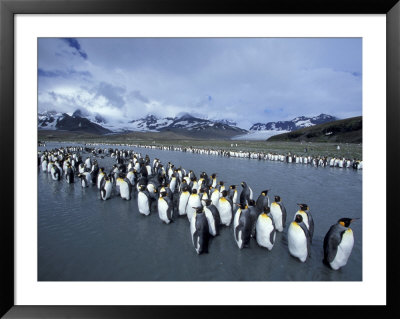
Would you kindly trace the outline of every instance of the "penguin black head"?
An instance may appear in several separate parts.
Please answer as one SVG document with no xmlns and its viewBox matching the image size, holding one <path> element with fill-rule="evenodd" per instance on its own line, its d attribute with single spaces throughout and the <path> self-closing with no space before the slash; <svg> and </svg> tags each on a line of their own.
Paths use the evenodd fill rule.
<svg viewBox="0 0 400 319">
<path fill-rule="evenodd" d="M 306 204 L 298 204 L 300 203 L 296 204 L 299 205 L 301 210 L 305 211 L 308 210 L 309 210 L 309 206 Z"/>
<path fill-rule="evenodd" d="M 301 215 L 299 213 L 297 216 L 296 214 L 295 222 L 299 224 L 299 223 L 303 222 L 303 219 Z"/>
<path fill-rule="evenodd" d="M 203 199 L 204 203 L 205 201 L 206 206 L 208 206 L 213 202 L 209 199 Z"/>
<path fill-rule="evenodd" d="M 211 176 L 212 178 L 216 178 L 216 174 L 214 172 Z"/>
<path fill-rule="evenodd" d="M 239 203 L 235 204 L 242 210 L 249 208 L 247 206 L 247 205 Z"/>
<path fill-rule="evenodd" d="M 193 189 L 192 192 L 192 194 L 197 194 L 197 189 Z"/>
<path fill-rule="evenodd" d="M 221 181 L 220 180 L 219 185 L 223 186 L 225 184 L 223 183 L 225 182 Z"/>
<path fill-rule="evenodd" d="M 199 207 L 193 207 L 191 208 L 195 209 L 197 214 L 199 214 L 203 213 L 203 207 L 201 206 Z"/>
<path fill-rule="evenodd" d="M 248 205 L 251 206 L 255 206 L 256 204 L 257 203 L 253 200 L 251 198 L 248 202 Z"/>
<path fill-rule="evenodd" d="M 165 192 L 162 192 L 160 193 L 161 197 L 166 197 L 167 196 L 167 192 L 163 191 Z"/>
<path fill-rule="evenodd" d="M 267 195 L 269 191 L 270 190 L 264 190 L 260 193 L 264 196 L 268 196 Z"/>
<path fill-rule="evenodd" d="M 227 195 L 228 194 L 226 190 L 223 190 L 222 195 L 222 197 L 226 197 Z"/>
<path fill-rule="evenodd" d="M 140 191 L 144 191 L 146 188 L 146 186 L 144 185 L 140 185 L 140 188 L 139 186 Z"/>
<path fill-rule="evenodd" d="M 241 182 L 241 185 L 243 188 L 247 186 L 246 182 L 242 181 L 244 182 Z"/>
<path fill-rule="evenodd" d="M 182 192 L 184 192 L 188 191 L 188 186 L 186 185 L 185 184 L 182 188 Z"/>
<path fill-rule="evenodd" d="M 235 189 L 236 187 L 236 185 L 232 185 L 231 184 L 230 189 Z"/>
<path fill-rule="evenodd" d="M 281 200 L 280 196 L 276 195 L 273 197 L 275 198 L 275 202 L 280 202 Z"/>
<path fill-rule="evenodd" d="M 270 213 L 270 207 L 266 206 L 265 208 L 264 206 L 263 213 L 267 214 Z"/>
<path fill-rule="evenodd" d="M 342 218 L 338 220 L 338 223 L 343 226 L 345 227 L 349 227 L 352 222 L 358 219 L 359 218 L 350 219 L 352 218 Z"/>
</svg>

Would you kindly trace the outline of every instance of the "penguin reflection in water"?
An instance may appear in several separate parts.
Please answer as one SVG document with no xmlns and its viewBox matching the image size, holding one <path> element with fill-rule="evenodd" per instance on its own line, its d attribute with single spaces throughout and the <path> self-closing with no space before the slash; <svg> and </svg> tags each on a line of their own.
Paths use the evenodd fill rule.
<svg viewBox="0 0 400 319">
<path fill-rule="evenodd" d="M 354 239 L 353 232 L 350 227 L 350 223 L 358 219 L 340 218 L 337 223 L 331 226 L 325 237 L 323 246 L 324 250 L 324 258 L 323 260 L 324 264 L 329 265 L 332 269 L 337 270 L 342 267 L 346 265 L 349 257 L 352 251 L 354 244 Z"/>
<path fill-rule="evenodd" d="M 190 221 L 190 229 L 192 238 L 192 242 L 197 253 L 197 254 L 208 253 L 208 247 L 210 234 L 209 233 L 209 227 L 207 219 L 202 206 L 198 207 L 193 207 L 195 210 Z"/>
<path fill-rule="evenodd" d="M 294 221 L 290 225 L 288 229 L 288 246 L 290 254 L 295 257 L 299 258 L 301 262 L 305 262 L 310 253 L 311 238 L 308 229 L 303 220 L 303 215 L 297 214 Z"/>
</svg>

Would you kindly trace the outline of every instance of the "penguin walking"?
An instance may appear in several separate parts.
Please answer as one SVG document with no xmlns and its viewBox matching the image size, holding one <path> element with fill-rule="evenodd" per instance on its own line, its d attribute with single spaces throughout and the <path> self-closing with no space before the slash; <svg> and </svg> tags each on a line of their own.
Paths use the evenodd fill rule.
<svg viewBox="0 0 400 319">
<path fill-rule="evenodd" d="M 241 184 L 241 185 L 243 188 L 240 195 L 240 204 L 244 205 L 248 205 L 248 201 L 251 199 L 253 199 L 253 193 L 252 189 L 248 186 L 246 182 L 243 181 Z"/>
<path fill-rule="evenodd" d="M 109 176 L 105 175 L 103 179 L 101 181 L 100 192 L 100 196 L 102 200 L 106 200 L 110 198 L 111 197 L 112 189 L 112 183 Z"/>
<path fill-rule="evenodd" d="M 314 231 L 314 222 L 311 214 L 309 211 L 309 206 L 306 204 L 296 204 L 300 206 L 299 210 L 295 213 L 294 219 L 295 219 L 297 215 L 301 215 L 302 217 L 303 222 L 306 226 L 309 231 L 310 239 L 311 243 Z"/>
<path fill-rule="evenodd" d="M 323 245 L 324 251 L 324 258 L 323 260 L 324 264 L 329 265 L 333 270 L 337 270 L 342 267 L 346 265 L 349 257 L 352 251 L 354 244 L 354 238 L 352 229 L 350 228 L 350 224 L 357 219 L 345 218 L 340 218 L 337 223 L 331 226 L 329 230 L 325 236 Z"/>
<path fill-rule="evenodd" d="M 157 204 L 158 210 L 159 218 L 168 225 L 172 220 L 172 200 L 168 197 L 167 192 L 164 191 L 160 193 L 160 197 L 158 199 L 158 206 Z"/>
<path fill-rule="evenodd" d="M 199 195 L 197 194 L 197 190 L 193 188 L 192 193 L 189 197 L 188 202 L 186 208 L 186 213 L 189 220 L 190 221 L 193 215 L 196 210 L 196 208 L 202 206 L 201 203 Z"/>
<path fill-rule="evenodd" d="M 119 188 L 120 197 L 126 200 L 130 200 L 131 198 L 132 189 L 132 185 L 129 180 L 125 177 L 126 178 L 119 177 L 116 181 L 116 186 L 120 187 Z"/>
<path fill-rule="evenodd" d="M 197 254 L 208 253 L 209 235 L 209 227 L 207 219 L 202 206 L 201 205 L 198 207 L 193 207 L 195 210 L 190 221 L 190 227 L 192 242 L 197 253 Z"/>
<path fill-rule="evenodd" d="M 290 225 L 288 229 L 288 245 L 289 251 L 291 255 L 297 258 L 302 262 L 305 262 L 307 258 L 310 254 L 311 239 L 309 231 L 307 227 L 303 221 L 303 218 L 301 214 L 297 214 L 294 221 Z"/>
<path fill-rule="evenodd" d="M 282 232 L 285 227 L 286 223 L 286 219 L 287 215 L 285 207 L 281 201 L 281 200 L 280 196 L 275 195 L 274 198 L 274 202 L 271 203 L 271 205 L 270 209 L 273 220 L 274 220 L 275 228 L 277 231 Z"/>
<path fill-rule="evenodd" d="M 239 249 L 249 246 L 251 236 L 252 224 L 250 213 L 247 206 L 242 204 L 237 204 L 238 208 L 235 214 L 233 227 L 234 231 L 234 237 Z"/>
<path fill-rule="evenodd" d="M 270 208 L 265 207 L 263 213 L 260 214 L 256 222 L 256 240 L 259 246 L 264 247 L 270 250 L 273 248 L 275 242 L 276 234 L 276 230 L 275 226 L 274 221 L 270 213 Z"/>
<path fill-rule="evenodd" d="M 150 195 L 145 185 L 141 185 L 139 186 L 137 202 L 138 202 L 138 207 L 139 213 L 140 213 L 147 216 L 148 215 L 150 214 L 150 203 L 151 203 L 150 199 Z"/>
<path fill-rule="evenodd" d="M 229 226 L 231 222 L 233 213 L 232 201 L 228 196 L 227 198 L 228 193 L 225 189 L 222 193 L 222 197 L 220 198 L 219 199 L 217 207 L 220 214 L 221 223 L 227 226 Z"/>
<path fill-rule="evenodd" d="M 188 202 L 190 195 L 189 190 L 187 185 L 184 185 L 180 194 L 178 202 L 178 211 L 179 215 L 186 215 L 186 210 Z"/>
<path fill-rule="evenodd" d="M 202 199 L 202 204 L 204 208 L 204 212 L 206 216 L 208 222 L 210 235 L 215 236 L 219 235 L 220 218 L 218 210 L 212 203 L 210 199 Z"/>
</svg>

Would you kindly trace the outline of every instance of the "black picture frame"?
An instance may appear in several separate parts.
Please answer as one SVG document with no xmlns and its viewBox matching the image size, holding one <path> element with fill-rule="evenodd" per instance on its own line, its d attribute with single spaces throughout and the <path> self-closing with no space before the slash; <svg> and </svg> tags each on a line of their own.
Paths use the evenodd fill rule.
<svg viewBox="0 0 400 319">
<path fill-rule="evenodd" d="M 0 234 L 1 251 L 0 266 L 0 315 L 6 318 L 118 318 L 197 317 L 214 316 L 222 317 L 232 314 L 245 317 L 256 313 L 263 313 L 268 316 L 279 315 L 313 316 L 318 314 L 332 316 L 338 318 L 363 315 L 386 317 L 398 317 L 400 312 L 396 304 L 399 278 L 396 272 L 398 263 L 396 258 L 399 239 L 396 235 L 396 201 L 395 186 L 399 176 L 397 139 L 400 134 L 400 77 L 399 73 L 400 41 L 400 3 L 396 0 L 312 0 L 232 1 L 220 2 L 205 0 L 201 1 L 123 0 L 54 0 L 50 1 L 28 0 L 0 0 L 1 63 L 0 80 L 0 128 L 1 144 L 0 163 L 2 179 L 1 187 Z M 45 14 L 147 14 L 315 14 L 385 14 L 387 23 L 387 59 L 386 152 L 386 170 L 387 182 L 386 186 L 387 192 L 386 203 L 387 225 L 380 225 L 378 215 L 376 222 L 379 227 L 387 227 L 387 306 L 303 306 L 270 306 L 267 310 L 263 307 L 239 306 L 233 307 L 211 306 L 15 306 L 14 300 L 14 173 L 17 168 L 14 164 L 14 144 L 14 14 Z"/>
</svg>

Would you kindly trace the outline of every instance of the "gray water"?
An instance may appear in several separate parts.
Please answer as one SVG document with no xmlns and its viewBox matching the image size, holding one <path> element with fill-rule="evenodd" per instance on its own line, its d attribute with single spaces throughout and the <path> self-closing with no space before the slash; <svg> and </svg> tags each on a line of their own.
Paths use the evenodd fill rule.
<svg viewBox="0 0 400 319">
<path fill-rule="evenodd" d="M 141 215 L 138 211 L 136 198 L 126 201 L 116 196 L 106 201 L 100 200 L 97 187 L 82 188 L 77 178 L 74 184 L 67 184 L 64 179 L 54 182 L 49 174 L 38 171 L 38 281 L 362 281 L 362 172 L 351 169 L 311 167 L 307 165 L 224 157 L 169 151 L 134 148 L 138 152 L 149 155 L 152 161 L 156 156 L 165 164 L 169 161 L 188 170 L 192 169 L 198 177 L 203 170 L 210 175 L 216 171 L 219 179 L 230 185 L 246 181 L 253 190 L 255 199 L 263 189 L 271 189 L 269 196 L 271 201 L 275 194 L 280 195 L 288 213 L 287 226 L 298 209 L 297 203 L 307 203 L 316 224 L 311 249 L 311 255 L 304 264 L 289 254 L 287 243 L 287 227 L 281 233 L 277 233 L 275 245 L 271 251 L 260 247 L 253 238 L 249 248 L 239 250 L 233 236 L 233 227 L 223 227 L 219 235 L 211 240 L 208 254 L 197 255 L 192 243 L 187 216 L 176 218 L 174 223 L 167 225 L 161 222 L 155 209 L 149 216 Z M 361 218 L 352 224 L 355 239 L 354 248 L 346 266 L 336 271 L 330 269 L 323 264 L 323 239 L 330 226 L 342 217 Z M 109 156 L 103 159 L 97 158 L 100 167 L 104 166 L 108 172 L 114 162 Z M 72 144 L 47 144 L 46 149 L 68 145 Z M 83 153 L 83 159 L 89 154 Z"/>
</svg>

